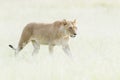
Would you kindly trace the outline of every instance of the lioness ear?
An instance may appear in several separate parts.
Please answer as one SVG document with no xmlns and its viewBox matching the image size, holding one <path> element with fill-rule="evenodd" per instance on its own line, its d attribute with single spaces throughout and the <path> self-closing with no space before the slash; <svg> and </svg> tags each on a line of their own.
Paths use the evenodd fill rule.
<svg viewBox="0 0 120 80">
<path fill-rule="evenodd" d="M 67 23 L 66 19 L 63 19 L 63 24 L 66 25 Z"/>
<path fill-rule="evenodd" d="M 74 19 L 73 23 L 76 24 L 76 19 Z"/>
</svg>

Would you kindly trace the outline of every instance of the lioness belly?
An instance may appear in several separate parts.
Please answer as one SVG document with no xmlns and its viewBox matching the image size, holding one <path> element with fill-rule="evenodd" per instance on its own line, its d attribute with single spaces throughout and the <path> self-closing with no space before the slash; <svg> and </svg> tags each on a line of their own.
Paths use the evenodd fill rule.
<svg viewBox="0 0 120 80">
<path fill-rule="evenodd" d="M 42 36 L 38 35 L 40 36 L 34 36 L 30 39 L 32 40 L 36 40 L 39 41 L 39 44 L 48 45 L 50 44 L 55 45 L 60 45 L 65 43 L 63 42 L 67 41 L 62 38 L 56 39 L 57 38 L 54 39 L 50 37 Z"/>
<path fill-rule="evenodd" d="M 40 40 L 40 44 L 47 45 L 51 44 L 54 45 L 61 45 L 62 44 L 62 40 L 51 40 L 53 41 L 49 40 L 44 40 L 40 39 L 39 42 Z"/>
</svg>

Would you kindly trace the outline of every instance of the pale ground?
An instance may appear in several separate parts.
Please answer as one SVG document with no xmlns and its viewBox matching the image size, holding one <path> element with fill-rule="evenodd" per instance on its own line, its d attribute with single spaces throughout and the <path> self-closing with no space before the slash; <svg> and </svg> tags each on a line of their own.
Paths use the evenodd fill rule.
<svg viewBox="0 0 120 80">
<path fill-rule="evenodd" d="M 45 1 L 39 0 L 0 0 L 0 80 L 120 80 L 120 7 L 119 5 L 120 1 L 118 0 L 90 0 L 92 1 L 86 0 L 78 0 L 74 1 L 70 0 L 58 0 L 60 1 L 54 0 L 43 0 Z M 13 44 L 16 47 L 20 37 L 22 30 L 27 23 L 32 22 L 52 22 L 56 20 L 60 20 L 62 19 L 66 19 L 70 20 L 77 19 L 78 33 L 77 37 L 75 38 L 71 38 L 70 42 L 70 46 L 72 53 L 74 57 L 74 61 L 66 55 L 64 53 L 61 48 L 62 47 L 55 47 L 55 51 L 53 55 L 50 55 L 48 51 L 48 47 L 46 46 L 41 46 L 41 50 L 40 50 L 39 54 L 33 57 L 31 55 L 33 47 L 32 46 L 30 42 L 20 53 L 17 57 L 14 57 L 14 51 L 8 47 L 9 44 Z"/>
</svg>

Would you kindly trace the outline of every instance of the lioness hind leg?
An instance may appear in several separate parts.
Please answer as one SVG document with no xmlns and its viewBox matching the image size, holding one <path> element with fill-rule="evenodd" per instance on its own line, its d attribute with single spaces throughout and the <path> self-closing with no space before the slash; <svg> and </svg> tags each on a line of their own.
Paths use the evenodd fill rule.
<svg viewBox="0 0 120 80">
<path fill-rule="evenodd" d="M 24 48 L 29 41 L 30 38 L 32 34 L 31 32 L 32 32 L 29 26 L 26 26 L 23 30 L 21 37 L 19 42 L 18 47 L 15 52 L 17 54 Z"/>
<path fill-rule="evenodd" d="M 40 45 L 38 41 L 36 40 L 32 40 L 32 42 L 34 49 L 32 53 L 32 55 L 39 53 Z"/>
</svg>

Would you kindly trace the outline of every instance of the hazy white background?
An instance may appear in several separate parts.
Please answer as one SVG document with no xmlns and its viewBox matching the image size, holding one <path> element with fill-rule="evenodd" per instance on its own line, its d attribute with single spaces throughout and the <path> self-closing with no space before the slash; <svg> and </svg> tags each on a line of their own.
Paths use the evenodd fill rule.
<svg viewBox="0 0 120 80">
<path fill-rule="evenodd" d="M 120 0 L 0 0 L 0 80 L 120 80 Z M 41 46 L 41 50 L 40 50 L 39 54 L 33 57 L 31 55 L 33 47 L 32 46 L 30 42 L 20 53 L 17 57 L 14 57 L 14 51 L 8 47 L 9 44 L 13 44 L 16 48 L 22 31 L 25 25 L 30 22 L 52 22 L 56 20 L 63 20 L 61 19 L 66 19 L 70 20 L 77 19 L 78 33 L 77 37 L 75 38 L 71 38 L 70 42 L 70 46 L 72 53 L 74 57 L 74 61 L 71 59 L 66 55 L 64 53 L 61 48 L 62 47 L 55 47 L 55 51 L 53 55 L 50 55 L 48 51 L 48 47 L 46 46 Z"/>
</svg>

